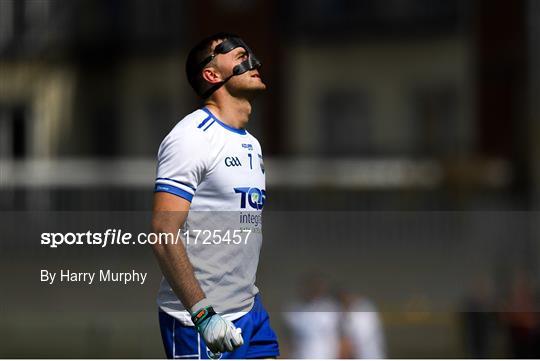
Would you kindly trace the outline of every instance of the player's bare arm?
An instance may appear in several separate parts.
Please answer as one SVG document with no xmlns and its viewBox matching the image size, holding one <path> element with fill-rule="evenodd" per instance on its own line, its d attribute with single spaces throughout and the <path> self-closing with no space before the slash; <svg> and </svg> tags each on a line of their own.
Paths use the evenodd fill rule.
<svg viewBox="0 0 540 361">
<path fill-rule="evenodd" d="M 182 242 L 177 242 L 177 244 L 168 244 L 168 242 L 163 242 L 163 244 L 156 243 L 152 248 L 158 260 L 161 270 L 175 293 L 185 307 L 190 308 L 205 297 L 204 293 L 195 277 L 192 265 L 188 257 L 184 246 Z M 167 233 L 176 234 L 178 230 L 184 223 L 190 206 L 190 202 L 182 198 L 168 193 L 160 192 L 154 194 L 154 198 L 152 222 L 153 233 Z"/>
</svg>

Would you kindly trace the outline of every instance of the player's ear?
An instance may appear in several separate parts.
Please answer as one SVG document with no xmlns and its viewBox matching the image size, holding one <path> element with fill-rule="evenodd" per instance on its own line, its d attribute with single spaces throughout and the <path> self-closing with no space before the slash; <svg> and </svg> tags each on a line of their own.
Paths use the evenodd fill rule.
<svg viewBox="0 0 540 361">
<path fill-rule="evenodd" d="M 207 67 L 202 70 L 202 76 L 205 81 L 211 84 L 215 84 L 220 82 L 222 81 L 221 76 L 216 70 L 215 68 L 211 67 Z"/>
</svg>

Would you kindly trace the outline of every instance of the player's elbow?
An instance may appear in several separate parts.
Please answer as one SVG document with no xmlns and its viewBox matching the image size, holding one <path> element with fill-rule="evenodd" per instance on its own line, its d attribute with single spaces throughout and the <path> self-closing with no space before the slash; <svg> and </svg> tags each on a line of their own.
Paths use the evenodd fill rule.
<svg viewBox="0 0 540 361">
<path fill-rule="evenodd" d="M 179 232 L 180 226 L 178 222 L 174 221 L 169 218 L 154 215 L 152 219 L 151 225 L 154 241 L 149 243 L 156 254 L 163 254 L 167 252 L 171 247 L 173 248 L 181 241 L 179 237 Z"/>
<path fill-rule="evenodd" d="M 161 217 L 157 217 L 155 214 L 152 218 L 151 224 L 152 232 L 157 234 L 163 231 L 164 231 L 166 224 Z"/>
</svg>

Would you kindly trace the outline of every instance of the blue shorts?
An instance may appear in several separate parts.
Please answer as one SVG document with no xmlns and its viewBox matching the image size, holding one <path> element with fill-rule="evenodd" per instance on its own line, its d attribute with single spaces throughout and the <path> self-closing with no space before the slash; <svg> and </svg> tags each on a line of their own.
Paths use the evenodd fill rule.
<svg viewBox="0 0 540 361">
<path fill-rule="evenodd" d="M 221 358 L 230 359 L 269 358 L 279 356 L 279 349 L 276 335 L 270 326 L 269 316 L 262 304 L 259 293 L 255 297 L 253 308 L 247 314 L 234 321 L 235 326 L 241 328 L 244 341 L 243 345 L 232 352 L 227 352 L 223 353 Z M 209 359 L 208 350 L 203 340 L 196 331 L 195 327 L 182 325 L 178 320 L 163 311 L 159 311 L 159 317 L 160 327 L 167 358 L 198 359 Z"/>
</svg>

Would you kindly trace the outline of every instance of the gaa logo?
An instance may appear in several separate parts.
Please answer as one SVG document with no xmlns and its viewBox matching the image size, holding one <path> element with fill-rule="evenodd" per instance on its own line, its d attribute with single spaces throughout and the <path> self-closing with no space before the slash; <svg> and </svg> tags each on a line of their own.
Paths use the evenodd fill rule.
<svg viewBox="0 0 540 361">
<path fill-rule="evenodd" d="M 229 167 L 241 166 L 241 163 L 238 157 L 226 157 L 225 160 L 225 164 L 228 168 Z"/>
<path fill-rule="evenodd" d="M 259 210 L 263 208 L 266 198 L 266 193 L 264 189 L 260 189 L 255 187 L 239 187 L 234 189 L 235 193 L 241 194 L 241 198 L 240 207 L 245 210 L 247 204 L 253 208 Z"/>
</svg>

